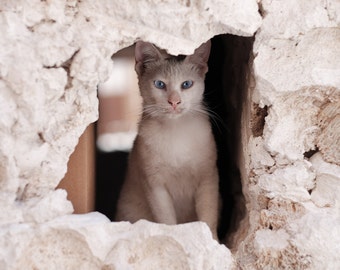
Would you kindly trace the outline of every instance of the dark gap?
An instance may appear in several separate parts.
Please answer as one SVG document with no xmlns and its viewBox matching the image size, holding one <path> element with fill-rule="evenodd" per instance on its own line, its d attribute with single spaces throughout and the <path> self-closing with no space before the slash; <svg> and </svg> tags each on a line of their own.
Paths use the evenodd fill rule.
<svg viewBox="0 0 340 270">
<path fill-rule="evenodd" d="M 67 79 L 66 90 L 72 88 L 72 81 L 73 77 L 71 75 L 70 68 L 73 61 L 75 57 L 79 52 L 80 51 L 79 49 L 75 51 L 70 58 L 63 62 L 59 65 L 48 66 L 44 66 L 44 68 L 49 69 L 62 68 L 67 74 Z"/>
<path fill-rule="evenodd" d="M 312 150 L 307 151 L 304 153 L 304 157 L 309 159 L 310 158 L 316 153 L 320 150 L 316 147 L 315 149 L 310 149 Z"/>
<path fill-rule="evenodd" d="M 117 132 L 126 132 L 130 128 L 121 123 L 126 121 L 127 115 L 134 114 L 137 119 L 139 111 L 126 111 L 124 108 L 127 102 L 126 92 L 122 92 L 117 94 L 106 94 L 101 96 L 98 89 L 99 107 L 99 119 L 96 124 L 96 187 L 95 210 L 104 214 L 112 221 L 114 221 L 116 212 L 116 206 L 121 188 L 124 180 L 127 167 L 127 163 L 129 152 L 128 150 L 120 149 L 114 147 L 111 149 L 101 149 L 98 142 L 101 134 L 111 134 Z M 130 73 L 135 74 L 133 69 L 134 61 L 134 45 L 116 52 L 112 57 L 113 64 L 125 71 L 128 69 Z M 122 84 L 115 81 L 114 84 L 119 84 L 119 87 L 127 88 L 122 91 L 128 91 L 131 87 L 126 84 Z M 132 80 L 131 76 L 125 75 L 124 80 Z M 124 76 L 124 73 L 118 72 L 118 78 L 120 75 Z M 134 90 L 139 94 L 138 89 Z M 130 61 L 130 65 L 126 64 Z"/>
<path fill-rule="evenodd" d="M 252 114 L 251 118 L 250 123 L 252 134 L 255 137 L 261 136 L 263 135 L 263 131 L 265 124 L 265 118 L 268 114 L 268 108 L 269 107 L 265 106 L 262 108 L 258 105 L 260 104 L 253 103 L 252 106 Z"/>
<path fill-rule="evenodd" d="M 253 38 L 248 38 L 231 35 L 219 35 L 212 38 L 212 48 L 209 60 L 209 71 L 206 78 L 206 101 L 209 107 L 218 117 L 220 121 L 211 120 L 218 151 L 218 165 L 220 180 L 220 192 L 222 200 L 222 204 L 218 234 L 220 239 L 228 239 L 228 235 L 236 231 L 240 221 L 244 216 L 246 212 L 241 182 L 240 173 L 238 166 L 238 153 L 241 135 L 241 117 L 243 100 L 246 96 L 247 79 L 249 63 L 249 58 L 253 42 Z"/>
<path fill-rule="evenodd" d="M 121 151 L 105 152 L 102 151 L 97 148 L 96 153 L 96 193 L 95 206 L 96 210 L 102 213 L 108 217 L 111 221 L 115 221 L 114 220 L 116 210 L 115 207 L 117 203 L 120 190 L 125 176 L 125 172 L 127 168 L 127 164 L 128 152 Z"/>
</svg>

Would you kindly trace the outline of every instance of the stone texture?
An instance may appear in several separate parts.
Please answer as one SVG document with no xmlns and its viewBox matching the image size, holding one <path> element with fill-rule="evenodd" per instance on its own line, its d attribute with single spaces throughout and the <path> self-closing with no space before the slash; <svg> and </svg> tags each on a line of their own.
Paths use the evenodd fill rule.
<svg viewBox="0 0 340 270">
<path fill-rule="evenodd" d="M 76 269 L 143 269 L 154 261 L 152 269 L 159 269 L 170 263 L 172 268 L 193 269 L 229 269 L 233 263 L 228 250 L 214 242 L 203 225 L 198 225 L 170 228 L 144 223 L 133 225 L 124 224 L 118 225 L 110 224 L 107 220 L 92 227 L 80 216 L 67 217 L 73 210 L 71 203 L 67 201 L 65 191 L 54 189 L 66 172 L 68 159 L 85 127 L 98 118 L 97 85 L 108 78 L 112 65 L 111 56 L 120 49 L 131 45 L 138 39 L 150 41 L 174 54 L 189 54 L 203 42 L 220 33 L 229 33 L 252 36 L 261 23 L 256 0 L 228 1 L 122 1 L 32 0 L 5 0 L 0 3 L 0 156 L 0 221 L 1 245 L 0 269 Z M 107 249 L 103 249 L 96 239 L 101 239 Z M 57 217 L 65 217 L 62 223 Z"/>
<path fill-rule="evenodd" d="M 246 235 L 239 235 L 238 248 L 236 255 L 240 266 L 245 269 L 337 269 L 340 264 L 338 255 L 340 238 L 339 197 L 340 178 L 339 169 L 339 135 L 340 69 L 340 53 L 339 49 L 340 37 L 339 1 L 285 1 L 270 1 L 262 0 L 260 4 L 264 22 L 256 35 L 253 51 L 254 57 L 252 74 L 255 83 L 251 85 L 251 106 L 265 109 L 263 132 L 254 131 L 243 137 L 244 170 L 242 174 L 243 185 L 246 195 L 248 210 L 248 223 L 242 222 L 240 231 L 248 230 Z M 250 111 L 247 116 L 251 119 L 258 117 L 250 115 L 255 111 Z"/>
<path fill-rule="evenodd" d="M 235 263 L 230 252 L 226 247 L 212 240 L 211 232 L 206 224 L 199 222 L 175 226 L 161 225 L 144 221 L 140 221 L 133 225 L 127 222 L 111 223 L 104 215 L 97 213 L 81 215 L 68 215 L 43 223 L 23 223 L 1 229 L 0 252 L 1 256 L 0 263 L 1 269 L 52 269 L 134 269 L 138 270 L 175 269 L 234 269 Z"/>
<path fill-rule="evenodd" d="M 110 58 L 114 52 L 131 44 L 139 38 L 154 42 L 174 53 L 188 53 L 193 51 L 195 47 L 215 34 L 230 32 L 237 34 L 252 35 L 260 23 L 256 2 L 251 0 L 226 3 L 218 1 L 199 3 L 168 1 L 155 2 L 143 1 L 133 4 L 127 1 L 38 1 L 8 1 L 1 1 L 0 25 L 2 36 L 1 40 L 0 69 L 1 104 L 0 136 L 1 140 L 0 151 L 1 164 L 0 169 L 2 208 L 6 208 L 17 200 L 27 201 L 44 195 L 55 188 L 65 173 L 68 158 L 75 146 L 80 135 L 88 124 L 96 120 L 98 112 L 97 89 L 98 83 L 106 79 L 112 66 Z M 248 8 L 241 10 L 240 3 Z M 12 222 L 7 216 L 6 222 Z"/>
<path fill-rule="evenodd" d="M 338 27 L 340 23 L 339 8 L 339 1 L 335 0 L 302 0 L 298 2 L 292 1 L 288 1 L 283 5 L 280 0 L 260 0 L 261 12 L 264 18 L 264 22 L 260 29 L 261 35 L 263 32 L 266 37 L 282 38 L 283 39 L 288 40 L 292 38 L 294 39 L 304 35 L 313 29 L 322 28 Z"/>
<path fill-rule="evenodd" d="M 334 163 L 340 166 L 340 92 L 338 98 L 334 101 L 327 104 L 323 107 L 318 116 L 318 125 L 320 128 L 320 134 L 317 139 L 317 145 L 325 160 L 331 163 Z"/>
<path fill-rule="evenodd" d="M 0 3 L 0 204 L 0 269 L 7 269 L 177 269 L 323 269 L 339 269 L 340 237 L 339 154 L 340 50 L 340 6 L 337 0 L 319 0 L 279 1 L 275 0 L 207 1 L 157 0 L 149 1 L 95 1 L 55 0 L 45 1 L 5 0 Z M 171 226 L 148 223 L 144 221 L 131 225 L 127 223 L 111 223 L 104 217 L 95 213 L 80 216 L 72 214 L 72 205 L 68 202 L 64 191 L 54 189 L 65 173 L 68 159 L 85 127 L 97 119 L 97 85 L 106 80 L 110 72 L 112 54 L 140 39 L 152 42 L 173 54 L 189 54 L 201 43 L 215 35 L 223 33 L 251 36 L 259 28 L 255 37 L 248 94 L 242 118 L 242 146 L 239 162 L 248 214 L 232 237 L 232 255 L 226 247 L 213 241 L 207 227 L 201 223 Z M 263 22 L 259 16 L 257 2 L 260 6 Z M 258 115 L 254 116 L 251 107 L 257 108 Z"/>
</svg>

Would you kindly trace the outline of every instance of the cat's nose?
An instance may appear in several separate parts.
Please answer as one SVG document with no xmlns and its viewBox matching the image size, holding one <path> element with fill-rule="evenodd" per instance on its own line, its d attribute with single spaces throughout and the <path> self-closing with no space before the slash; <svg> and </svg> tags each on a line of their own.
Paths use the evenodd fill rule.
<svg viewBox="0 0 340 270">
<path fill-rule="evenodd" d="M 181 98 L 178 92 L 176 91 L 171 91 L 168 96 L 168 103 L 173 107 L 174 111 L 181 102 Z"/>
<path fill-rule="evenodd" d="M 181 102 L 181 100 L 168 100 L 168 102 L 175 110 L 176 108 Z"/>
</svg>

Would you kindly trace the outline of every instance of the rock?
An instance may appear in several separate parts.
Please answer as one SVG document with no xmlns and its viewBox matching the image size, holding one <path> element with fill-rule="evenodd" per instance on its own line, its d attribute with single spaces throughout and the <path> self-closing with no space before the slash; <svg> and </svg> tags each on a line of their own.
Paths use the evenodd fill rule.
<svg viewBox="0 0 340 270">
<path fill-rule="evenodd" d="M 255 84 L 250 84 L 250 89 L 254 89 L 248 105 L 258 109 L 250 112 L 248 121 L 243 120 L 243 129 L 247 130 L 249 122 L 257 117 L 254 113 L 262 108 L 264 121 L 262 130 L 243 138 L 244 169 L 241 174 L 248 210 L 248 214 L 233 237 L 237 247 L 236 257 L 242 269 L 336 269 L 340 263 L 338 258 L 339 226 L 339 190 L 340 184 L 339 161 L 339 128 L 338 109 L 340 90 L 340 53 L 339 49 L 340 35 L 339 12 L 335 11 L 339 6 L 338 1 L 313 1 L 286 2 L 262 0 L 260 6 L 263 22 L 255 37 L 253 68 L 252 73 Z"/>
<path fill-rule="evenodd" d="M 302 0 L 298 1 L 241 0 L 225 1 L 214 0 L 200 1 L 168 0 L 136 1 L 119 1 L 3 0 L 0 5 L 0 209 L 0 269 L 7 269 L 219 269 L 326 269 L 336 269 L 339 265 L 339 184 L 339 122 L 338 111 L 340 84 L 340 30 L 339 1 Z M 128 223 L 112 223 L 101 214 L 70 215 L 73 209 L 64 191 L 54 190 L 66 172 L 68 159 L 84 129 L 98 118 L 97 86 L 108 78 L 112 68 L 111 57 L 117 51 L 131 45 L 138 39 L 149 41 L 175 55 L 192 53 L 196 47 L 215 35 L 226 33 L 251 37 L 256 32 L 250 67 L 248 97 L 244 102 L 239 161 L 247 212 L 233 236 L 233 254 L 224 246 L 214 241 L 206 225 L 200 222 L 175 226 L 169 226 L 141 221 L 132 225 Z M 251 106 L 257 108 L 258 116 L 252 116 Z M 259 7 L 263 20 L 258 12 Z"/>
<path fill-rule="evenodd" d="M 321 153 L 317 153 L 312 156 L 310 160 L 316 172 L 316 186 L 311 195 L 311 200 L 319 207 L 331 207 L 338 208 L 340 201 L 340 187 L 339 183 L 340 167 L 333 164 L 330 164 L 324 161 Z"/>
<path fill-rule="evenodd" d="M 89 218 L 98 218 L 91 214 L 88 219 L 80 216 L 67 216 L 74 210 L 66 198 L 66 192 L 55 189 L 66 172 L 68 159 L 84 129 L 98 118 L 97 85 L 108 78 L 111 71 L 111 56 L 120 49 L 131 45 L 138 39 L 150 41 L 174 54 L 190 54 L 203 42 L 218 34 L 229 33 L 252 36 L 261 23 L 256 0 L 195 2 L 189 1 L 71 1 L 30 1 L 20 0 L 16 2 L 4 0 L 0 5 L 0 29 L 2 34 L 0 42 L 0 196 L 1 252 L 0 269 L 79 269 L 119 269 L 119 265 L 131 266 L 141 270 L 152 262 L 156 270 L 168 266 L 174 268 L 182 266 L 187 269 L 229 269 L 234 263 L 229 251 L 212 240 L 203 224 L 192 224 L 169 228 L 165 226 L 142 222 L 134 225 L 109 223 L 101 217 L 95 225 L 89 225 Z"/>
<path fill-rule="evenodd" d="M 334 163 L 340 166 L 340 93 L 339 91 L 337 98 L 326 104 L 320 112 L 318 116 L 318 124 L 321 130 L 321 134 L 317 137 L 317 145 L 324 158 L 327 162 Z"/>
<path fill-rule="evenodd" d="M 175 226 L 161 225 L 141 220 L 132 226 L 129 222 L 111 223 L 103 214 L 95 213 L 80 215 L 67 215 L 42 224 L 27 223 L 4 226 L 0 228 L 1 239 L 0 244 L 1 259 L 0 264 L 3 269 L 45 269 L 47 265 L 49 269 L 134 269 L 138 270 L 149 269 L 214 269 L 218 270 L 235 268 L 235 263 L 230 252 L 226 247 L 214 241 L 207 225 L 200 222 Z"/>
<path fill-rule="evenodd" d="M 329 269 L 336 269 L 340 264 L 340 259 L 338 255 L 340 251 L 339 244 L 339 235 L 340 231 L 339 226 L 340 222 L 339 215 L 339 201 L 337 201 L 337 206 L 333 207 L 319 208 L 312 204 L 307 205 L 307 213 L 300 219 L 290 225 L 290 229 L 293 229 L 293 234 L 290 239 L 291 243 L 299 252 L 299 256 L 295 256 L 301 261 L 306 261 L 309 265 L 307 269 L 320 269 L 324 268 Z"/>
<path fill-rule="evenodd" d="M 258 180 L 258 184 L 263 191 L 267 192 L 266 196 L 269 198 L 279 197 L 287 199 L 294 201 L 298 201 L 302 202 L 310 199 L 309 190 L 313 189 L 315 185 L 315 176 L 310 167 L 312 166 L 306 162 L 298 162 L 292 165 L 288 166 L 281 169 L 276 169 L 273 173 L 269 174 L 264 174 L 260 176 Z"/>
<path fill-rule="evenodd" d="M 126 1 L 103 1 L 99 2 L 87 1 L 30 1 L 21 0 L 15 4 L 9 1 L 3 1 L 0 16 L 2 37 L 1 46 L 0 65 L 1 108 L 0 135 L 2 142 L 0 146 L 0 155 L 2 187 L 0 191 L 2 197 L 9 198 L 4 204 L 13 204 L 13 200 L 28 200 L 41 197 L 55 188 L 66 172 L 67 161 L 85 127 L 98 118 L 97 84 L 106 80 L 112 67 L 111 56 L 118 50 L 130 45 L 140 38 L 151 41 L 175 54 L 193 52 L 194 48 L 216 34 L 228 32 L 244 35 L 252 35 L 260 24 L 261 19 L 257 11 L 256 1 L 252 0 L 235 1 L 226 3 L 218 1 L 208 1 L 201 3 L 166 1 L 156 9 L 154 2 L 142 1 L 132 4 Z"/>
<path fill-rule="evenodd" d="M 260 45 L 256 48 L 255 52 L 257 56 L 254 61 L 254 69 L 256 82 L 256 91 L 259 91 L 263 99 L 262 103 L 267 105 L 272 104 L 277 95 L 286 92 L 291 92 L 311 88 L 333 87 L 340 88 L 340 64 L 339 60 L 340 56 L 340 49 L 337 45 L 340 41 L 340 28 L 317 28 L 293 39 L 284 39 L 270 38 L 265 42 L 261 43 L 263 36 L 259 36 Z M 312 42 L 315 46 L 309 46 Z"/>
<path fill-rule="evenodd" d="M 338 13 L 339 3 L 337 0 L 325 1 L 320 2 L 319 0 L 304 0 L 297 2 L 292 1 L 286 2 L 284 6 L 280 1 L 262 0 L 261 3 L 261 11 L 264 16 L 263 24 L 260 31 L 267 37 L 271 37 L 288 40 L 293 38 L 299 37 L 299 35 L 303 35 L 313 29 L 338 27 L 340 24 L 340 18 Z"/>
</svg>

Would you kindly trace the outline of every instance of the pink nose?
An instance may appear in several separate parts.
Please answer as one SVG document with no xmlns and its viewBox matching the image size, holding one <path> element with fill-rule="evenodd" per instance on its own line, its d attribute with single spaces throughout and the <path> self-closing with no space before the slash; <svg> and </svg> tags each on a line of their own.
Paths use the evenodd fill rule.
<svg viewBox="0 0 340 270">
<path fill-rule="evenodd" d="M 168 100 L 168 102 L 175 110 L 177 106 L 178 105 L 182 102 L 179 100 Z"/>
</svg>

